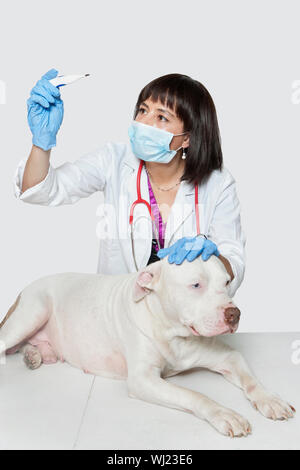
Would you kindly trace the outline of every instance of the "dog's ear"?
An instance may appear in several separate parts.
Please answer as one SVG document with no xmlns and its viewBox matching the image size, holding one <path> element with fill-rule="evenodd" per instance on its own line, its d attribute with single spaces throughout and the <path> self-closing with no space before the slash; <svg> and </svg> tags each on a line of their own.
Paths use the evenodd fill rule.
<svg viewBox="0 0 300 470">
<path fill-rule="evenodd" d="M 160 278 L 162 266 L 162 261 L 157 261 L 144 268 L 138 272 L 135 281 L 133 289 L 133 299 L 136 303 L 139 301 L 152 291 L 155 287 Z"/>
</svg>

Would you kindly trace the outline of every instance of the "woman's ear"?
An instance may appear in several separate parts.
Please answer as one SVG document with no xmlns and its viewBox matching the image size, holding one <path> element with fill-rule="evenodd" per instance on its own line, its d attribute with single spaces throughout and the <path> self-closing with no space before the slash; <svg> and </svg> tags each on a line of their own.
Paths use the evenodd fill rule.
<svg viewBox="0 0 300 470">
<path fill-rule="evenodd" d="M 136 278 L 133 289 L 133 299 L 136 303 L 154 290 L 157 283 L 159 281 L 162 267 L 162 261 L 156 261 L 139 271 Z"/>
<path fill-rule="evenodd" d="M 187 149 L 189 147 L 190 135 L 191 134 L 187 134 L 184 139 L 182 145 L 183 149 Z"/>
</svg>

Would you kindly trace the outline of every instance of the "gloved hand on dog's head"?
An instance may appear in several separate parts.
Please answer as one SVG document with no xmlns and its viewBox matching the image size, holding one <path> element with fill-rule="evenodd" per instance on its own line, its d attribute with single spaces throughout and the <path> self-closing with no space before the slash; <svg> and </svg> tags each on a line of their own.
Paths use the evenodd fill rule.
<svg viewBox="0 0 300 470">
<path fill-rule="evenodd" d="M 191 262 L 192 261 L 202 254 L 202 258 L 205 262 L 212 254 L 219 256 L 220 254 L 215 243 L 203 237 L 195 236 L 197 237 L 184 237 L 176 241 L 174 244 L 167 248 L 161 249 L 158 251 L 157 256 L 161 259 L 168 255 L 168 262 L 171 263 L 180 264 L 186 259 Z"/>
</svg>

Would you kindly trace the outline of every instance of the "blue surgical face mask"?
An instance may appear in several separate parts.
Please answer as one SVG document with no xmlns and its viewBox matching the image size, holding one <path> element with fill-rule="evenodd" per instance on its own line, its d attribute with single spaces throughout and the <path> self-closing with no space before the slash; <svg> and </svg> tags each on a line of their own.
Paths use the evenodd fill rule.
<svg viewBox="0 0 300 470">
<path fill-rule="evenodd" d="M 132 150 L 136 157 L 142 160 L 147 161 L 163 163 L 169 163 L 176 154 L 182 147 L 175 150 L 170 150 L 169 145 L 173 137 L 188 133 L 186 132 L 179 134 L 173 134 L 162 129 L 141 123 L 137 121 L 133 121 L 128 130 L 128 132 L 130 139 Z"/>
</svg>

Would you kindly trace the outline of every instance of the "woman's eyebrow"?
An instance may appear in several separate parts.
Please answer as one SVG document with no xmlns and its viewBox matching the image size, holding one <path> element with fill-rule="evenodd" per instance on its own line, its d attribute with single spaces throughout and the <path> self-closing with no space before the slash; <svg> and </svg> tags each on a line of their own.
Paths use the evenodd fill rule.
<svg viewBox="0 0 300 470">
<path fill-rule="evenodd" d="M 175 117 L 175 115 L 171 113 L 171 112 L 166 109 L 162 108 L 157 108 L 158 111 L 166 113 L 174 117 Z M 141 105 L 142 105 L 149 109 L 149 106 L 144 102 L 142 102 Z"/>
</svg>

